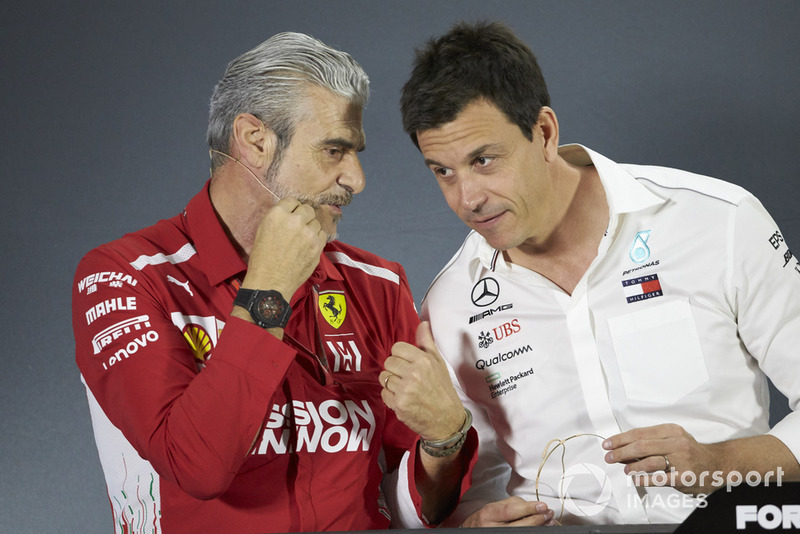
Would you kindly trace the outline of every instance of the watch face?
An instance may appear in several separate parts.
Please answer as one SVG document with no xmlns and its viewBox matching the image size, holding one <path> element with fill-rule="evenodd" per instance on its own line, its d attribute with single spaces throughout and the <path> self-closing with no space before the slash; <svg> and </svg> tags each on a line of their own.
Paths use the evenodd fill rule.
<svg viewBox="0 0 800 534">
<path fill-rule="evenodd" d="M 255 312 L 265 321 L 273 322 L 279 320 L 282 312 L 282 303 L 274 296 L 262 296 L 255 304 Z"/>
</svg>

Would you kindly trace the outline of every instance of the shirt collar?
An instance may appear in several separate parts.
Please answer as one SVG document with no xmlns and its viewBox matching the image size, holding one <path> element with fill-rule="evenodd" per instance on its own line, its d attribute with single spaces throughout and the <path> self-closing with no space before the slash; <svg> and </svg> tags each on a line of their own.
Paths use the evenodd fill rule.
<svg viewBox="0 0 800 534">
<path fill-rule="evenodd" d="M 559 147 L 559 155 L 569 163 L 579 166 L 594 165 L 598 173 L 605 190 L 611 216 L 619 214 L 640 211 L 666 201 L 653 193 L 640 183 L 626 170 L 617 163 L 586 147 L 578 144 L 571 144 Z"/>
<path fill-rule="evenodd" d="M 321 255 L 320 261 L 309 279 L 310 283 L 317 284 L 326 280 L 335 280 L 340 281 L 344 280 L 342 275 L 326 253 L 331 252 L 338 251 L 340 247 L 336 241 L 326 244 Z"/>
<path fill-rule="evenodd" d="M 210 199 L 209 190 L 210 179 L 201 191 L 191 199 L 183 213 L 189 235 L 193 242 L 203 271 L 212 285 L 217 285 L 246 271 L 247 266 L 238 253 L 230 240 L 217 216 Z"/>
<path fill-rule="evenodd" d="M 639 211 L 666 202 L 663 198 L 656 195 L 641 184 L 627 171 L 617 163 L 596 152 L 580 144 L 570 144 L 559 147 L 559 155 L 572 165 L 583 166 L 594 165 L 597 170 L 605 191 L 609 207 L 610 225 L 615 225 L 620 214 Z M 501 253 L 489 245 L 483 238 L 478 235 L 477 253 L 470 265 L 473 277 L 479 276 L 479 267 L 494 271 L 498 265 L 507 265 Z"/>
</svg>

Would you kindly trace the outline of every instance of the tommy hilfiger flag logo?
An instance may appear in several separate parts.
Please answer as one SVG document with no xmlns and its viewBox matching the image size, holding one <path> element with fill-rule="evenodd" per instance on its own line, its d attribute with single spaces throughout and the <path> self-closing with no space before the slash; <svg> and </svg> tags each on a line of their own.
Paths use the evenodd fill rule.
<svg viewBox="0 0 800 534">
<path fill-rule="evenodd" d="M 657 274 L 652 274 L 622 281 L 622 285 L 625 292 L 627 302 L 630 303 L 656 297 L 662 296 L 663 294 Z"/>
</svg>

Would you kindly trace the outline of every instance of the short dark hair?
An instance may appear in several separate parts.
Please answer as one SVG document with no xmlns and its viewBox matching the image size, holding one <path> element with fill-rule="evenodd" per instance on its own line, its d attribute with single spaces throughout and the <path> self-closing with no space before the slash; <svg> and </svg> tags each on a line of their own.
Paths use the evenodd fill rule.
<svg viewBox="0 0 800 534">
<path fill-rule="evenodd" d="M 506 115 L 511 122 L 519 126 L 525 136 L 530 140 L 542 106 L 549 106 L 550 100 L 545 81 L 534 53 L 505 25 L 498 22 L 485 22 L 469 23 L 461 22 L 456 24 L 444 36 L 430 39 L 424 48 L 417 50 L 412 72 L 402 91 L 401 110 L 404 129 L 419 148 L 416 132 L 439 127 L 454 120 L 467 105 L 478 99 L 487 99 Z"/>
</svg>

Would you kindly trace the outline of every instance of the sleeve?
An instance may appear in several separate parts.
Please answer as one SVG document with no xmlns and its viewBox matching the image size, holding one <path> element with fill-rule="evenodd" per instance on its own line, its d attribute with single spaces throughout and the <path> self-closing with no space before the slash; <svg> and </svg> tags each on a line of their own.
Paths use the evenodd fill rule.
<svg viewBox="0 0 800 534">
<path fill-rule="evenodd" d="M 511 469 L 501 454 L 496 443 L 497 435 L 488 419 L 486 412 L 483 408 L 472 401 L 466 396 L 456 380 L 451 367 L 448 363 L 457 391 L 465 407 L 473 413 L 473 430 L 476 434 L 476 442 L 480 443 L 480 448 L 476 451 L 470 487 L 463 491 L 457 508 L 441 526 L 448 527 L 458 527 L 473 513 L 489 503 L 504 499 L 508 496 L 506 488 L 510 479 Z"/>
<path fill-rule="evenodd" d="M 474 453 L 470 487 L 462 488 L 461 498 L 456 510 L 440 525 L 444 527 L 459 527 L 467 517 L 488 503 L 508 498 L 506 488 L 510 478 L 511 469 L 497 447 L 497 435 L 489 420 L 487 413 L 481 405 L 473 401 L 465 392 L 454 370 L 458 356 L 448 349 L 446 339 L 456 337 L 455 333 L 447 329 L 447 320 L 432 315 L 430 303 L 437 298 L 437 292 L 431 292 L 423 303 L 422 310 L 422 320 L 431 321 L 434 336 L 440 351 L 446 362 L 451 379 L 463 405 L 473 413 L 473 430 L 476 434 L 476 441 L 480 446 Z"/>
<path fill-rule="evenodd" d="M 387 466 L 387 473 L 382 484 L 392 517 L 392 528 L 425 528 L 433 526 L 422 515 L 422 499 L 417 490 L 415 478 L 415 470 L 419 437 L 413 433 L 389 411 L 387 415 L 387 428 L 384 440 L 384 450 Z M 403 267 L 397 264 L 400 276 L 400 288 L 395 311 L 395 329 L 391 344 L 398 341 L 403 341 L 414 344 L 416 337 L 416 329 L 420 322 L 409 285 Z M 467 440 L 462 448 L 461 454 L 468 467 L 461 482 L 461 496 L 470 487 L 472 474 L 477 456 L 478 444 L 477 435 L 474 429 L 470 429 Z"/>
<path fill-rule="evenodd" d="M 267 332 L 245 321 L 230 317 L 203 369 L 199 374 L 194 354 L 179 328 L 175 326 L 157 293 L 157 286 L 137 271 L 112 250 L 106 248 L 92 251 L 79 263 L 73 289 L 73 323 L 76 345 L 76 361 L 86 385 L 111 423 L 118 428 L 143 459 L 150 462 L 160 476 L 174 483 L 196 498 L 209 499 L 224 493 L 239 470 L 262 427 L 270 398 L 280 385 L 294 356 L 293 351 Z M 109 273 L 129 283 L 85 285 L 86 280 Z M 116 313 L 96 313 L 111 305 Z"/>
<path fill-rule="evenodd" d="M 800 262 L 793 254 L 776 224 L 761 204 L 750 195 L 740 203 L 734 214 L 731 266 L 733 294 L 737 311 L 739 334 L 748 351 L 758 362 L 761 369 L 788 399 L 792 412 L 774 426 L 770 433 L 778 438 L 800 459 L 800 375 Z"/>
</svg>

